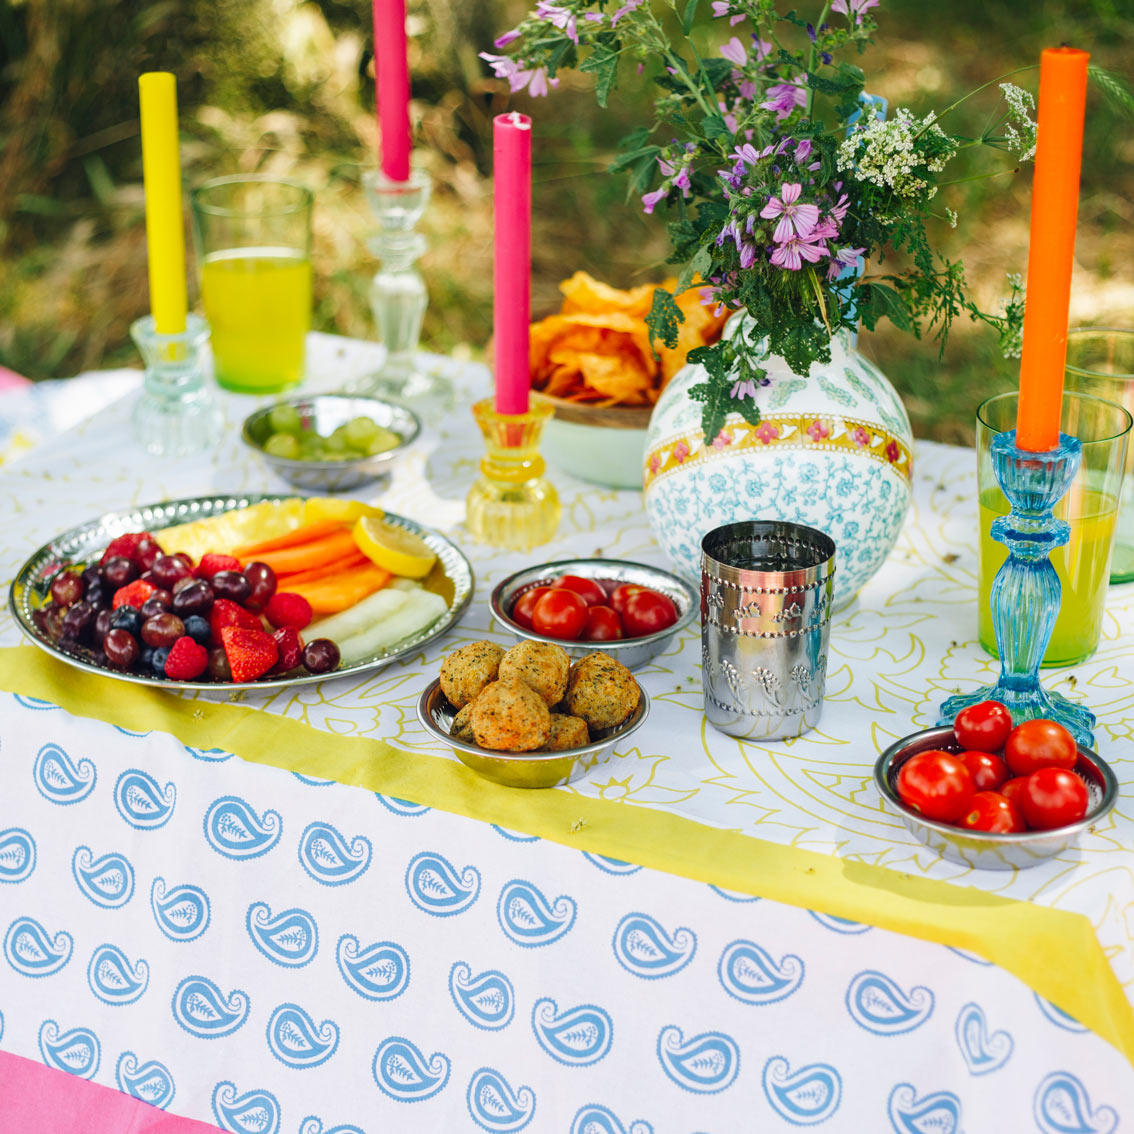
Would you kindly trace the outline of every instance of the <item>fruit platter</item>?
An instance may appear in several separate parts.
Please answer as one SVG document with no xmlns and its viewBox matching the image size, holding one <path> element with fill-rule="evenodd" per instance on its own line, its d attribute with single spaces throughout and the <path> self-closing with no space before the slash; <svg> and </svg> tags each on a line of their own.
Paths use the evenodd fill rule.
<svg viewBox="0 0 1134 1134">
<path fill-rule="evenodd" d="M 163 688 L 219 692 L 285 687 L 378 669 L 438 638 L 458 621 L 474 594 L 473 570 L 460 550 L 442 535 L 407 519 L 358 502 L 336 498 L 236 494 L 172 501 L 110 513 L 65 532 L 36 551 L 20 569 L 10 588 L 9 607 L 24 633 L 41 649 L 80 669 Z"/>
</svg>

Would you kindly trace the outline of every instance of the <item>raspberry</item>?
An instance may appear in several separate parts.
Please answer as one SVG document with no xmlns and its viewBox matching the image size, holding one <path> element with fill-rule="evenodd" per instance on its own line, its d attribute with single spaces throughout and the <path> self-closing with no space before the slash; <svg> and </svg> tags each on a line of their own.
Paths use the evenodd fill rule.
<svg viewBox="0 0 1134 1134">
<path fill-rule="evenodd" d="M 212 640 L 219 645 L 222 640 L 222 630 L 229 626 L 238 626 L 247 629 L 263 630 L 262 625 L 258 618 L 234 601 L 227 599 L 217 599 L 212 606 L 209 616 Z"/>
<path fill-rule="evenodd" d="M 104 564 L 111 558 L 118 556 L 125 557 L 133 562 L 139 545 L 144 539 L 156 542 L 152 534 L 146 531 L 130 533 L 114 538 L 100 558 L 100 565 Z"/>
<path fill-rule="evenodd" d="M 165 661 L 164 672 L 167 677 L 174 680 L 194 680 L 204 672 L 208 663 L 208 651 L 187 635 L 176 640 Z"/>
<path fill-rule="evenodd" d="M 299 594 L 288 592 L 276 592 L 268 602 L 264 613 L 269 623 L 275 628 L 290 627 L 300 630 L 310 624 L 313 616 L 312 608 L 308 600 Z"/>
<path fill-rule="evenodd" d="M 241 571 L 240 561 L 229 555 L 210 553 L 206 553 L 194 571 L 196 577 L 210 579 L 220 571 Z"/>
<path fill-rule="evenodd" d="M 275 669 L 281 672 L 286 672 L 299 665 L 302 657 L 303 645 L 297 630 L 291 626 L 284 626 L 276 631 L 271 635 L 277 646 L 279 654 Z"/>
<path fill-rule="evenodd" d="M 234 683 L 253 682 L 271 669 L 278 659 L 278 648 L 276 642 L 264 630 L 228 625 L 221 630 L 221 638 Z"/>
<path fill-rule="evenodd" d="M 143 604 L 157 589 L 147 581 L 141 579 L 137 579 L 125 586 L 120 588 L 114 593 L 112 601 L 112 608 L 117 610 L 120 606 L 127 605 L 140 609 Z"/>
</svg>

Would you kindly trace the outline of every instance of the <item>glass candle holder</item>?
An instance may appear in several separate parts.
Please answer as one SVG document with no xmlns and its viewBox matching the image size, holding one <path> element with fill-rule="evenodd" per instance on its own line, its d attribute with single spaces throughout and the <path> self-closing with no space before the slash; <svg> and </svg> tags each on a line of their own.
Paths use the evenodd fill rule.
<svg viewBox="0 0 1134 1134">
<path fill-rule="evenodd" d="M 545 463 L 539 452 L 539 443 L 544 427 L 555 411 L 549 404 L 535 403 L 526 414 L 507 415 L 496 413 L 491 398 L 475 403 L 471 410 L 486 442 L 486 454 L 480 464 L 481 476 L 468 493 L 466 523 L 474 538 L 483 543 L 507 549 L 527 551 L 550 540 L 557 532 L 561 511 L 559 499 L 554 486 L 543 477 Z"/>
<path fill-rule="evenodd" d="M 1120 405 L 1082 394 L 1066 393 L 1062 404 L 1061 431 L 1081 442 L 1081 460 L 1067 492 L 1054 508 L 1055 518 L 1068 524 L 1068 542 L 1051 550 L 1051 560 L 1061 585 L 1061 605 L 1041 664 L 1046 667 L 1072 665 L 1093 655 L 1100 639 L 1119 499 L 1126 461 L 1131 417 Z M 1007 549 L 992 537 L 992 524 L 1010 511 L 1007 499 L 997 483 L 993 447 L 994 439 L 1014 428 L 1019 394 L 1009 393 L 986 400 L 977 411 L 978 485 L 980 516 L 978 632 L 981 646 L 994 656 L 999 656 L 990 597 L 994 578 L 1007 557 Z"/>
<path fill-rule="evenodd" d="M 1121 406 L 1134 416 L 1134 329 L 1083 328 L 1071 330 L 1068 335 L 1065 383 L 1067 390 L 1101 398 Z M 1134 446 L 1128 445 L 1126 467 L 1116 524 L 1110 578 L 1112 584 L 1134 581 Z"/>
<path fill-rule="evenodd" d="M 145 362 L 143 390 L 133 410 L 132 420 L 135 436 L 148 453 L 158 456 L 184 456 L 213 447 L 219 436 L 224 421 L 206 381 L 202 354 L 210 332 L 200 316 L 187 314 L 185 332 L 173 335 L 157 334 L 153 316 L 141 317 L 130 326 L 131 335 Z"/>
</svg>

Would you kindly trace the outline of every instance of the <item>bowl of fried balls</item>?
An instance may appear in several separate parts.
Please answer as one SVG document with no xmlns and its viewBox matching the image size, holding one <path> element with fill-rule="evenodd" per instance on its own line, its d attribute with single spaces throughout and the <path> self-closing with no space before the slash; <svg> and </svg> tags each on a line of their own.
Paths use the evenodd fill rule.
<svg viewBox="0 0 1134 1134">
<path fill-rule="evenodd" d="M 420 721 L 432 734 L 450 744 L 461 761 L 486 778 L 507 786 L 534 788 L 560 786 L 581 777 L 606 758 L 614 744 L 641 727 L 649 712 L 649 699 L 627 668 L 615 658 L 596 652 L 573 662 L 561 645 L 526 640 L 508 649 L 484 640 L 460 646 L 444 659 L 439 677 L 424 690 L 417 707 Z"/>
</svg>

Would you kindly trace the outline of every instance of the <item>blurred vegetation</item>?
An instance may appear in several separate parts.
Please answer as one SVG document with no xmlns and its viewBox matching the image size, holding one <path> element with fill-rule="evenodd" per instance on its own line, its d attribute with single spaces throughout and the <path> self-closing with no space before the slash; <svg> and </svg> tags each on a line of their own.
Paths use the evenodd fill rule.
<svg viewBox="0 0 1134 1134">
<path fill-rule="evenodd" d="M 184 179 L 189 186 L 221 173 L 259 171 L 294 177 L 315 189 L 316 328 L 365 338 L 374 335 L 365 293 L 374 263 L 364 244 L 372 226 L 360 188 L 360 170 L 374 163 L 376 136 L 368 3 L 337 0 L 0 0 L 0 363 L 36 379 L 138 361 L 127 336 L 130 322 L 148 309 L 136 76 L 147 69 L 172 69 L 179 79 Z M 560 89 L 545 100 L 511 99 L 477 56 L 528 7 L 520 0 L 409 0 L 414 121 L 418 154 L 435 179 L 435 196 L 423 226 L 431 244 L 423 265 L 432 296 L 422 342 L 431 349 L 479 355 L 491 331 L 491 117 L 513 104 L 537 117 L 533 308 L 540 315 L 558 306 L 557 282 L 580 267 L 621 286 L 662 277 L 667 250 L 662 217 L 644 217 L 619 176 L 605 172 L 620 137 L 645 119 L 649 92 L 628 73 L 605 113 L 596 107 L 587 75 L 564 74 Z M 1087 48 L 1102 66 L 1129 73 L 1134 16 L 1129 0 L 943 0 L 927 20 L 925 0 L 882 0 L 878 44 L 865 60 L 869 89 L 916 110 L 939 109 L 983 81 L 1037 60 L 1041 47 L 1064 42 Z M 1072 322 L 1134 326 L 1134 131 L 1093 94 L 1089 106 Z M 1015 365 L 998 357 L 991 335 L 962 327 L 939 362 L 936 348 L 887 330 L 864 338 L 864 346 L 902 390 L 920 436 L 969 441 L 974 408 L 981 398 L 1015 380 Z M 1025 271 L 1030 174 L 960 182 L 942 202 L 960 213 L 958 229 L 941 233 L 951 252 L 965 259 L 971 283 L 984 303 L 998 303 L 1006 271 Z M 976 133 L 993 107 L 993 90 L 955 112 Z M 728 36 L 728 29 L 707 20 L 699 32 L 706 51 Z M 1035 91 L 1035 71 L 1013 79 Z M 975 156 L 972 174 L 992 155 Z"/>
</svg>

